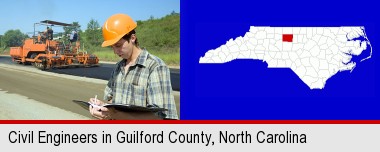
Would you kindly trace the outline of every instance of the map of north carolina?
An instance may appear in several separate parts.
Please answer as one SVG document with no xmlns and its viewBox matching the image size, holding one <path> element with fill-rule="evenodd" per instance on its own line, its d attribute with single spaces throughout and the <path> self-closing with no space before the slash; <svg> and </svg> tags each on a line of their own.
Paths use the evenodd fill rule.
<svg viewBox="0 0 380 152">
<path fill-rule="evenodd" d="M 372 57 L 372 47 L 368 39 L 363 26 L 329 27 L 259 27 L 251 26 L 249 31 L 243 37 L 239 37 L 235 39 L 231 39 L 221 46 L 213 50 L 206 52 L 205 56 L 200 58 L 199 63 L 225 63 L 237 59 L 257 59 L 267 63 L 269 68 L 289 68 L 293 70 L 302 81 L 312 89 L 323 89 L 328 79 L 339 72 L 348 70 L 352 71 L 355 67 L 357 63 L 352 60 L 353 56 L 360 56 L 364 50 L 370 51 L 369 55 L 362 58 L 360 61 L 361 62 Z"/>
</svg>

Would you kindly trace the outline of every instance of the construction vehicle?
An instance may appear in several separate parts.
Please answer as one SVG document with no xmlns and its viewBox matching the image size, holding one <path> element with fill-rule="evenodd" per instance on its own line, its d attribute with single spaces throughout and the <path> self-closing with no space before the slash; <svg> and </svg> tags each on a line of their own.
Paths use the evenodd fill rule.
<svg viewBox="0 0 380 152">
<path fill-rule="evenodd" d="M 57 39 L 53 38 L 53 32 L 52 27 L 62 27 L 75 26 L 72 24 L 63 23 L 49 20 L 45 20 L 34 24 L 34 30 L 32 38 L 25 39 L 23 46 L 19 47 L 10 47 L 10 56 L 12 57 L 12 61 L 22 64 L 31 64 L 40 69 L 45 70 L 52 68 L 58 68 L 72 66 L 82 66 L 86 67 L 93 66 L 97 66 L 99 61 L 97 56 L 89 54 L 85 51 L 80 51 L 80 43 L 79 39 L 77 40 L 71 41 L 66 44 L 65 45 L 65 41 L 60 38 Z M 45 32 L 38 32 L 38 35 L 36 35 L 36 25 L 46 25 L 47 29 Z"/>
</svg>

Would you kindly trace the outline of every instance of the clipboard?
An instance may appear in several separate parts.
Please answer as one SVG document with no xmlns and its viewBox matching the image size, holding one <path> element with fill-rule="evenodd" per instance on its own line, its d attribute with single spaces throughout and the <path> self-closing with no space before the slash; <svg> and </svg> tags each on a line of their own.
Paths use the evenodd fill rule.
<svg viewBox="0 0 380 152">
<path fill-rule="evenodd" d="M 102 106 L 108 108 L 112 107 L 116 109 L 117 110 L 128 112 L 154 112 L 167 111 L 167 109 L 163 108 L 155 107 L 153 106 L 149 107 L 151 106 L 146 107 L 133 105 L 129 104 L 106 104 Z M 91 103 L 86 101 L 78 100 L 72 100 L 73 102 L 78 104 L 79 105 L 83 108 L 87 110 L 89 110 L 88 109 L 90 105 L 97 106 L 99 105 L 94 105 Z"/>
</svg>

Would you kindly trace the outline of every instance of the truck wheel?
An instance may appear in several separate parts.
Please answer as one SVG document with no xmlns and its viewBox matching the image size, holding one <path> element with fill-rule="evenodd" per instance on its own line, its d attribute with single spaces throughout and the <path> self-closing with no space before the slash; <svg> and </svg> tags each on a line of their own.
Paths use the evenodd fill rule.
<svg viewBox="0 0 380 152">
<path fill-rule="evenodd" d="M 31 54 L 30 58 L 33 59 L 39 54 L 36 53 L 32 53 L 34 54 Z M 34 67 L 36 63 L 35 62 L 31 62 L 31 63 Z"/>
<path fill-rule="evenodd" d="M 47 60 L 48 59 L 44 58 L 42 60 L 42 70 L 47 70 Z"/>
</svg>

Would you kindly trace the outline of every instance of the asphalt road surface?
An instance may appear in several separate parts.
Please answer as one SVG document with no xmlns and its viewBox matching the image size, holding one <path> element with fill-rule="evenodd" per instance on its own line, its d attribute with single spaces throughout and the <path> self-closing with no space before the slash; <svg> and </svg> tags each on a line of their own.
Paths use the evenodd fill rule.
<svg viewBox="0 0 380 152">
<path fill-rule="evenodd" d="M 73 80 L 55 76 L 45 75 L 49 72 L 39 73 L 44 71 L 28 71 L 19 67 L 13 68 L 9 66 L 0 65 L 0 87 L 2 91 L 6 91 L 7 94 L 14 94 L 26 97 L 32 100 L 38 101 L 45 104 L 67 110 L 71 112 L 79 114 L 89 118 L 92 118 L 87 111 L 72 102 L 75 99 L 88 101 L 90 97 L 97 95 L 103 95 L 103 91 L 105 84 L 93 83 L 77 80 Z M 13 109 L 12 113 L 7 115 L 19 115 L 23 111 L 32 109 L 25 109 L 26 106 L 22 104 L 17 104 L 16 109 Z M 40 108 L 35 108 L 33 110 L 36 114 L 48 109 Z M 8 102 L 17 103 L 20 101 L 16 98 L 7 99 Z M 4 105 L 4 99 L 0 99 L 3 102 L 1 103 L 7 110 L 9 106 Z M 20 119 L 17 117 L 11 117 L 11 119 Z M 19 110 L 18 108 L 23 109 L 23 110 Z M 38 119 L 44 119 L 42 118 L 35 118 Z"/>
<path fill-rule="evenodd" d="M 46 72 L 50 72 L 57 73 L 84 77 L 100 79 L 108 81 L 111 75 L 111 73 L 115 66 L 115 64 L 107 63 L 100 63 L 98 67 L 80 68 L 70 67 L 62 69 L 51 69 Z M 180 69 L 178 69 L 170 68 L 170 72 L 172 87 L 174 91 L 180 91 Z M 29 65 L 24 65 L 13 63 L 11 57 L 9 56 L 0 56 L 0 63 L 8 64 L 13 65 L 23 66 L 27 67 L 34 68 L 33 66 Z"/>
<path fill-rule="evenodd" d="M 4 60 L 10 58 L 0 56 L 0 59 L 3 63 L 0 63 L 0 108 L 2 109 L 0 112 L 0 119 L 92 119 L 88 111 L 72 102 L 74 99 L 87 101 L 90 98 L 95 96 L 102 97 L 104 88 L 107 82 L 106 80 L 95 79 L 55 73 L 39 70 L 31 66 L 16 65 L 9 61 L 10 64 L 4 64 Z M 180 112 L 180 97 L 179 92 L 175 91 L 174 95 L 177 107 L 178 115 Z M 83 68 L 86 69 L 97 69 L 95 68 Z M 68 71 L 73 69 L 64 69 Z"/>
</svg>

